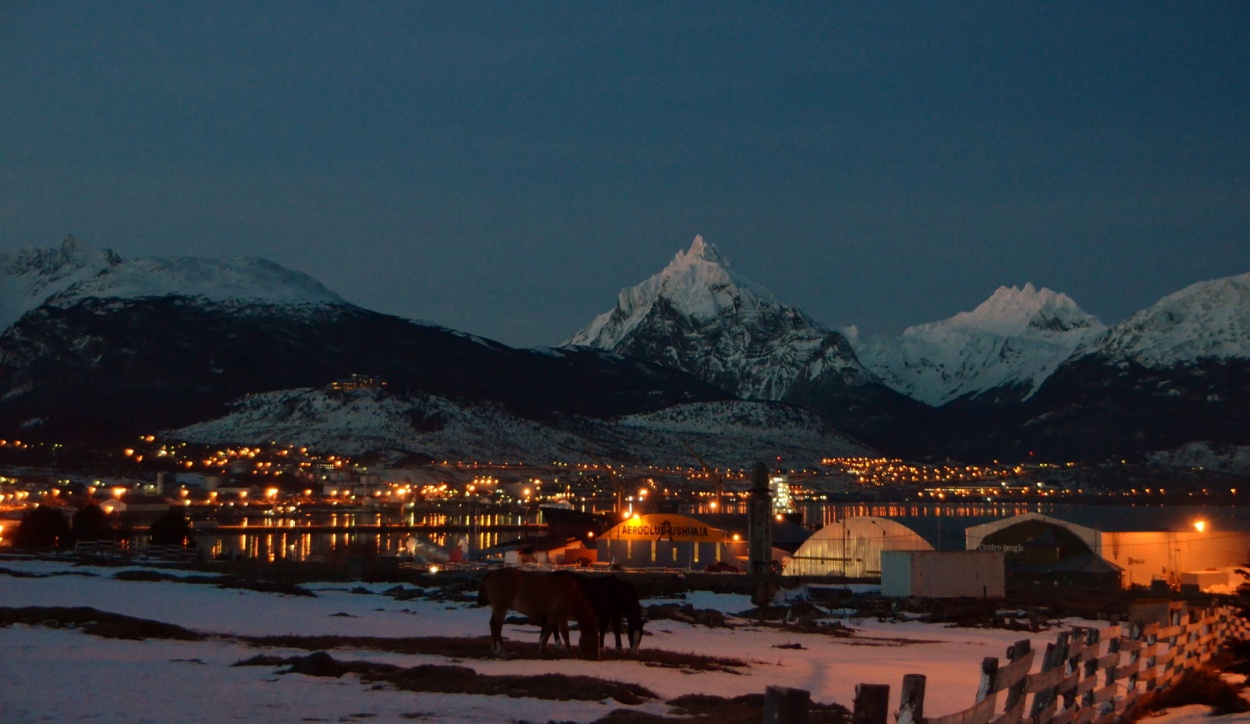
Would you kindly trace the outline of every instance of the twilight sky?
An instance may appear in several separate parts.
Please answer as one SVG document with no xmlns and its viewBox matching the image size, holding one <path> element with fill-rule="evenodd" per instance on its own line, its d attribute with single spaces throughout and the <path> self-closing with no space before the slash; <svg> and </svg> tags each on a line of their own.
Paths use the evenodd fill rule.
<svg viewBox="0 0 1250 724">
<path fill-rule="evenodd" d="M 1250 271 L 1250 3 L 806 2 L 19 2 L 0 0 L 0 248 L 55 245 L 68 234 L 125 256 L 261 256 L 310 274 L 358 305 L 483 335 L 517 346 L 555 345 L 615 303 L 616 292 L 660 270 L 699 233 L 720 249 L 737 270 L 827 324 L 887 333 L 972 308 L 1001 285 L 1035 284 L 1062 291 L 1109 324 L 1195 281 Z"/>
</svg>

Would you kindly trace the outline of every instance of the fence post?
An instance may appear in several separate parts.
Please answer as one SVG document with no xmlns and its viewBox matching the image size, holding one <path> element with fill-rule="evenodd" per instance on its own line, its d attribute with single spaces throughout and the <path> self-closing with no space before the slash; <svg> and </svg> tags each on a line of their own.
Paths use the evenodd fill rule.
<svg viewBox="0 0 1250 724">
<path fill-rule="evenodd" d="M 1098 668 L 1098 662 L 1097 649 L 1094 653 L 1088 660 L 1085 661 L 1082 673 L 1082 678 L 1096 680 Z M 1086 629 L 1086 644 L 1090 646 L 1099 647 L 1101 640 L 1100 631 L 1094 628 Z M 1095 689 L 1091 688 L 1082 695 L 1081 706 L 1084 707 L 1092 706 L 1094 702 Z"/>
<path fill-rule="evenodd" d="M 903 679 L 900 698 L 900 707 L 896 717 L 896 724 L 917 724 L 923 721 L 923 709 L 926 681 L 926 676 L 918 674 L 906 674 Z"/>
<path fill-rule="evenodd" d="M 1006 700 L 1004 704 L 1004 715 L 1010 721 L 1018 721 L 1023 713 L 1028 671 L 1026 669 L 1020 679 L 1007 687 Z M 1007 659 L 1012 662 L 1024 660 L 1024 665 L 1029 666 L 1032 659 L 1031 648 L 1031 642 L 1026 638 L 1007 648 Z"/>
<path fill-rule="evenodd" d="M 978 690 L 976 696 L 976 702 L 980 703 L 990 696 L 995 693 L 994 686 L 995 681 L 999 664 L 997 657 L 985 657 L 983 661 L 981 669 L 981 677 Z"/>
<path fill-rule="evenodd" d="M 1041 672 L 1047 672 L 1064 667 L 1065 662 L 1068 656 L 1070 632 L 1062 631 L 1058 634 L 1055 644 L 1048 644 L 1043 657 Z M 1058 697 L 1059 683 L 1037 692 L 1034 696 L 1030 714 L 1035 720 L 1044 711 L 1055 707 Z"/>
<path fill-rule="evenodd" d="M 875 684 L 857 684 L 855 692 L 853 711 L 851 719 L 852 724 L 886 724 L 888 715 L 889 685 Z"/>
<path fill-rule="evenodd" d="M 765 693 L 764 720 L 765 724 L 804 724 L 807 719 L 810 703 L 810 692 L 794 688 L 774 686 L 767 686 Z"/>
</svg>

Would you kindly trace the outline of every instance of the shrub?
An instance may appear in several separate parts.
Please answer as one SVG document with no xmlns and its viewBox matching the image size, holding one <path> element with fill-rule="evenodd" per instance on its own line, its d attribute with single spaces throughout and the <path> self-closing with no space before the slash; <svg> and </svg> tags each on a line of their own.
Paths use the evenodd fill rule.
<svg viewBox="0 0 1250 724">
<path fill-rule="evenodd" d="M 90 504 L 75 513 L 71 522 L 71 531 L 75 540 L 93 541 L 98 540 L 110 540 L 114 538 L 114 531 L 107 515 L 99 505 Z"/>
<path fill-rule="evenodd" d="M 191 524 L 180 508 L 172 507 L 152 523 L 149 529 L 150 541 L 152 545 L 175 545 L 184 546 L 193 543 Z"/>
<path fill-rule="evenodd" d="M 30 550 L 46 550 L 60 547 L 68 541 L 69 526 L 66 516 L 58 509 L 42 505 L 26 512 L 14 534 L 14 547 Z"/>
</svg>

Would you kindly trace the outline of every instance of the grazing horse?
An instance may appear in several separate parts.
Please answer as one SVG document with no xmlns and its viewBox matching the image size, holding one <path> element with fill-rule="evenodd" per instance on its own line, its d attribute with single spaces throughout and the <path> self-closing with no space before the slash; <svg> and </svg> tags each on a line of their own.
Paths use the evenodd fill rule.
<svg viewBox="0 0 1250 724">
<path fill-rule="evenodd" d="M 562 632 L 568 646 L 567 621 L 570 617 L 578 621 L 581 631 L 579 646 L 584 657 L 590 659 L 599 659 L 600 638 L 595 612 L 581 586 L 574 580 L 565 575 L 524 571 L 516 568 L 501 568 L 488 572 L 479 586 L 478 605 L 490 605 L 492 609 L 490 624 L 493 653 L 503 655 L 502 627 L 507 611 L 512 610 L 540 622 L 542 627 L 539 645 L 539 656 L 544 657 L 547 642 L 553 631 Z"/>
<path fill-rule="evenodd" d="M 640 602 L 634 584 L 615 575 L 591 576 L 562 571 L 554 574 L 573 579 L 581 586 L 597 617 L 600 650 L 604 647 L 609 626 L 614 633 L 617 650 L 622 649 L 621 632 L 621 619 L 625 619 L 628 625 L 629 653 L 637 655 L 643 633 L 643 622 Z M 557 640 L 562 634 L 565 646 L 569 647 L 569 638 L 566 625 L 556 628 Z"/>
<path fill-rule="evenodd" d="M 616 650 L 622 649 L 621 632 L 621 618 L 626 620 L 628 629 L 629 653 L 637 655 L 643 633 L 643 623 L 640 603 L 634 584 L 615 575 L 606 576 L 577 576 L 598 618 L 600 637 L 600 648 L 604 646 L 607 630 L 611 626 L 615 639 Z"/>
</svg>

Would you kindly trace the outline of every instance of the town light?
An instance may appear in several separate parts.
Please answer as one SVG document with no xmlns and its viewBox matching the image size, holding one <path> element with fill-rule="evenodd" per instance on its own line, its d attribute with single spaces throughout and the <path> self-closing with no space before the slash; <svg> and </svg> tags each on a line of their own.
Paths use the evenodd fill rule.
<svg viewBox="0 0 1250 724">
<path fill-rule="evenodd" d="M 1206 521 L 1202 520 L 1198 520 L 1193 524 L 1196 531 L 1200 533 L 1204 532 L 1206 525 Z"/>
</svg>

